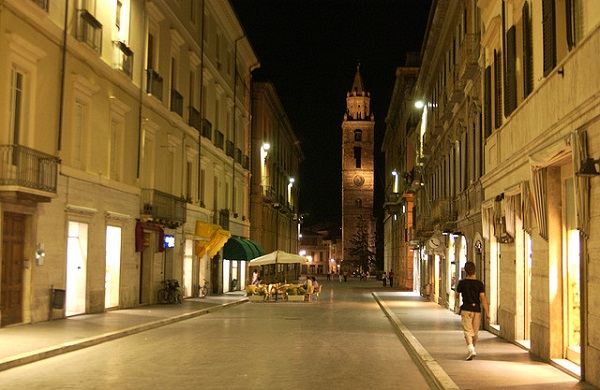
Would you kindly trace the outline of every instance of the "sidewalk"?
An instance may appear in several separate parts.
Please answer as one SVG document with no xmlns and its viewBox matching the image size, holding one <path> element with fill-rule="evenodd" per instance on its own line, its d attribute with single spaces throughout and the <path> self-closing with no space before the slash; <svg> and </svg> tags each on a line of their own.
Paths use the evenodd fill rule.
<svg viewBox="0 0 600 390">
<path fill-rule="evenodd" d="M 88 314 L 50 321 L 4 328 L 0 328 L 0 371 L 34 362 L 43 359 L 95 345 L 108 341 L 198 316 L 247 301 L 244 291 L 218 296 L 210 296 L 203 299 L 198 298 L 186 299 L 182 304 L 174 305 L 151 305 L 96 314 Z"/>
<path fill-rule="evenodd" d="M 425 375 L 429 376 L 440 389 L 456 389 L 509 388 L 530 389 L 548 388 L 559 389 L 594 389 L 549 364 L 532 358 L 527 351 L 486 331 L 481 331 L 475 360 L 465 362 L 466 350 L 459 316 L 436 304 L 427 301 L 414 293 L 400 292 L 390 288 L 383 288 L 375 281 L 360 282 L 356 279 L 349 279 L 348 283 L 328 282 L 328 289 L 367 289 L 389 319 L 393 328 Z M 4 370 L 144 331 L 205 314 L 247 301 L 244 291 L 218 296 L 210 296 L 204 299 L 186 299 L 181 305 L 156 305 L 71 317 L 64 319 L 5 328 L 0 328 L 0 373 Z"/>
<path fill-rule="evenodd" d="M 585 384 L 554 366 L 531 356 L 528 351 L 487 331 L 480 331 L 477 346 L 477 356 L 471 361 L 465 361 L 467 351 L 462 330 L 460 316 L 436 304 L 427 301 L 415 293 L 393 291 L 393 289 L 376 291 L 373 295 L 390 321 L 408 350 L 413 352 L 413 357 L 426 373 L 430 375 L 440 389 L 498 389 L 505 388 L 534 389 L 546 388 L 559 389 L 594 389 L 592 385 Z"/>
</svg>

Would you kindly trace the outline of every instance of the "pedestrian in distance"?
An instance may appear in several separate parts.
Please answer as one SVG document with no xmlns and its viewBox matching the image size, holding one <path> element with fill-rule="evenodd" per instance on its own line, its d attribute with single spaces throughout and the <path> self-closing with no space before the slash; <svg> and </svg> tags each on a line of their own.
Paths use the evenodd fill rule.
<svg viewBox="0 0 600 390">
<path fill-rule="evenodd" d="M 460 280 L 457 286 L 455 295 L 457 300 L 459 299 L 459 294 L 462 295 L 462 304 L 460 307 L 460 311 L 464 336 L 467 346 L 467 355 L 466 360 L 472 360 L 476 355 L 475 347 L 478 337 L 478 333 L 481 323 L 481 309 L 483 308 L 488 322 L 490 318 L 488 304 L 485 295 L 485 288 L 483 283 L 475 277 L 476 267 L 473 262 L 469 261 L 465 265 L 464 270 L 466 274 L 466 278 Z"/>
<path fill-rule="evenodd" d="M 383 287 L 386 287 L 387 278 L 386 273 L 387 272 L 383 272 L 382 277 Z"/>
<path fill-rule="evenodd" d="M 393 269 L 390 269 L 390 271 L 388 275 L 389 283 L 390 287 L 393 287 L 394 274 Z"/>
</svg>

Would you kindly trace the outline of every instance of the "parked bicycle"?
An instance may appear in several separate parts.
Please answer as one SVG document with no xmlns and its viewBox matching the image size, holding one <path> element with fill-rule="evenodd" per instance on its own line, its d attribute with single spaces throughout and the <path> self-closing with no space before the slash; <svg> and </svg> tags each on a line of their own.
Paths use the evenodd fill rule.
<svg viewBox="0 0 600 390">
<path fill-rule="evenodd" d="M 159 290 L 158 295 L 158 299 L 159 303 L 165 304 L 167 303 L 171 304 L 175 304 L 182 303 L 182 295 L 179 283 L 176 279 L 168 279 L 163 282 L 164 287 Z"/>
<path fill-rule="evenodd" d="M 198 285 L 198 294 L 199 298 L 205 298 L 208 294 L 209 289 L 208 288 L 209 284 L 207 280 L 205 278 L 204 280 L 204 285 Z"/>
</svg>

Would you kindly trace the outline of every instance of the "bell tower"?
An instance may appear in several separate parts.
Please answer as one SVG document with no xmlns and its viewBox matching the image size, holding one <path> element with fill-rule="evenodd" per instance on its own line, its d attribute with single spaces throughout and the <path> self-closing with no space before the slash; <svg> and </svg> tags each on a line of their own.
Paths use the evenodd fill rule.
<svg viewBox="0 0 600 390">
<path fill-rule="evenodd" d="M 369 242 L 369 249 L 374 252 L 373 242 L 374 242 L 375 223 L 373 214 L 374 200 L 374 117 L 371 113 L 370 100 L 370 93 L 365 91 L 362 78 L 360 74 L 360 65 L 358 65 L 351 89 L 346 96 L 346 110 L 341 127 L 342 131 L 342 252 L 343 260 L 361 260 L 354 257 L 349 253 L 349 249 L 355 246 L 350 242 L 356 238 L 360 230 L 366 231 Z"/>
</svg>

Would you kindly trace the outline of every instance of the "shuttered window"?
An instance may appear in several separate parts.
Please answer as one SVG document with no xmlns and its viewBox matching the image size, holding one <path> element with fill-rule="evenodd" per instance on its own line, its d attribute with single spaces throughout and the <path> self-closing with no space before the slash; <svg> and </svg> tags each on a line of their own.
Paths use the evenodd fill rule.
<svg viewBox="0 0 600 390">
<path fill-rule="evenodd" d="M 512 26 L 507 32 L 506 37 L 506 58 L 504 102 L 505 116 L 508 117 L 516 109 L 517 103 L 516 71 L 516 27 Z"/>
<path fill-rule="evenodd" d="M 484 69 L 484 136 L 486 139 L 491 135 L 492 131 L 492 115 L 491 106 L 492 108 L 491 99 L 491 67 L 489 66 Z"/>
<path fill-rule="evenodd" d="M 532 22 L 529 2 L 525 2 L 522 11 L 523 39 L 523 85 L 524 99 L 533 91 L 533 52 L 532 29 Z"/>
<path fill-rule="evenodd" d="M 542 3 L 543 25 L 543 49 L 544 53 L 543 57 L 544 61 L 543 66 L 544 72 L 544 76 L 546 76 L 553 70 L 556 65 L 556 41 L 555 18 L 555 0 L 543 0 Z"/>
<path fill-rule="evenodd" d="M 502 66 L 501 53 L 495 50 L 494 59 L 494 103 L 495 125 L 495 129 L 499 128 L 502 124 Z"/>
</svg>

